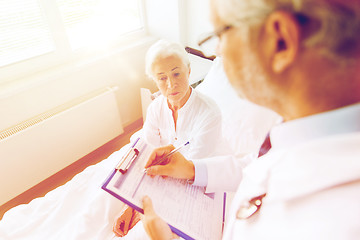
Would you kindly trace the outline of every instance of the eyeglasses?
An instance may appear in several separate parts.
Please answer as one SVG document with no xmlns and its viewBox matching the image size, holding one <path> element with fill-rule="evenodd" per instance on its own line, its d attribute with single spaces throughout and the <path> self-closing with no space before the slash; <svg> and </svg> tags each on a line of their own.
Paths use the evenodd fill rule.
<svg viewBox="0 0 360 240">
<path fill-rule="evenodd" d="M 222 33 L 223 34 L 226 31 L 232 28 L 234 26 L 230 25 L 225 25 L 225 26 L 210 33 L 205 37 L 201 40 L 198 43 L 199 47 L 200 46 L 212 39 L 220 37 Z"/>
<path fill-rule="evenodd" d="M 211 55 L 217 55 L 215 54 L 217 53 L 213 52 L 216 48 L 219 40 L 219 37 L 225 32 L 234 27 L 231 25 L 226 25 L 223 27 L 218 29 L 213 32 L 206 34 L 198 43 L 198 45 L 205 54 L 211 52 L 210 56 Z"/>
</svg>

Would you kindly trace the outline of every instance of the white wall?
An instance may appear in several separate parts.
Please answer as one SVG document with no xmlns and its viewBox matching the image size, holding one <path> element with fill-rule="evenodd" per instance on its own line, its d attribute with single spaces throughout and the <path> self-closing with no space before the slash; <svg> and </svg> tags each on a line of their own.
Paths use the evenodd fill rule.
<svg viewBox="0 0 360 240">
<path fill-rule="evenodd" d="M 0 131 L 48 110 L 70 100 L 99 88 L 106 86 L 119 86 L 117 97 L 121 117 L 124 125 L 131 123 L 141 117 L 140 87 L 146 87 L 154 89 L 153 83 L 146 79 L 144 71 L 144 55 L 147 49 L 154 40 L 150 38 L 145 41 L 140 42 L 131 48 L 121 49 L 105 56 L 101 56 L 97 58 L 62 66 L 39 73 L 33 76 L 23 78 L 5 85 L 0 85 L 0 108 L 1 112 Z"/>
<path fill-rule="evenodd" d="M 199 37 L 205 33 L 212 31 L 212 26 L 210 20 L 210 13 L 209 0 L 188 0 L 187 5 L 185 10 L 185 14 L 187 18 L 186 29 L 186 45 L 197 49 L 199 48 L 197 44 Z"/>
<path fill-rule="evenodd" d="M 183 1 L 179 0 L 146 0 L 146 13 L 148 28 L 150 34 L 159 38 L 164 38 L 172 41 L 181 42 L 182 28 L 183 23 L 182 23 L 180 18 L 181 5 Z"/>
<path fill-rule="evenodd" d="M 146 0 L 146 13 L 148 21 L 150 34 L 159 38 L 164 38 L 182 43 L 185 46 L 189 46 L 194 48 L 198 48 L 197 43 L 201 34 L 212 31 L 212 28 L 209 17 L 209 0 Z"/>
</svg>

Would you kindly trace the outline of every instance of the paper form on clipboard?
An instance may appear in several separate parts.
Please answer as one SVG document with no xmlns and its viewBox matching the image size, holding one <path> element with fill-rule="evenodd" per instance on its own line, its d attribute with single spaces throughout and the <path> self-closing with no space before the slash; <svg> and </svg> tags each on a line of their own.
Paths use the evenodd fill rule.
<svg viewBox="0 0 360 240">
<path fill-rule="evenodd" d="M 205 188 L 191 185 L 184 180 L 169 178 L 164 178 L 157 176 L 152 178 L 143 172 L 146 163 L 153 149 L 140 138 L 132 147 L 140 151 L 124 174 L 115 168 L 101 188 L 141 213 L 143 213 L 142 202 L 142 198 L 147 195 L 152 199 L 154 209 L 157 214 L 168 223 L 173 232 L 185 239 L 221 239 L 222 234 L 225 208 L 225 200 L 224 193 L 205 194 Z"/>
</svg>

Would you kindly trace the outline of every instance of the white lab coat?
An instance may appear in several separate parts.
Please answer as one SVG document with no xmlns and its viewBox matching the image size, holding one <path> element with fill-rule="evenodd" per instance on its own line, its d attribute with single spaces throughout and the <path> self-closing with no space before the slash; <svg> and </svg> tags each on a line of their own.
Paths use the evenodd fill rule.
<svg viewBox="0 0 360 240">
<path fill-rule="evenodd" d="M 280 126 L 274 129 L 271 134 L 273 148 L 268 154 L 249 165 L 244 173 L 244 177 L 233 200 L 223 239 L 359 239 L 360 233 L 360 104 L 346 108 L 326 113 L 313 117 Z M 246 220 L 241 220 L 236 217 L 238 209 L 254 197 L 267 192 L 259 211 Z M 292 133 L 297 137 L 291 137 Z"/>
</svg>

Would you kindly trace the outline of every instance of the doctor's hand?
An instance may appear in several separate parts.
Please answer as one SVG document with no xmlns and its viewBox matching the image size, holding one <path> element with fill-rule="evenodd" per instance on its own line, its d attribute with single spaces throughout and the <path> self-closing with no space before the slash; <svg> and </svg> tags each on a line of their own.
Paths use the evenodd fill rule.
<svg viewBox="0 0 360 240">
<path fill-rule="evenodd" d="M 178 238 L 178 236 L 172 232 L 170 228 L 167 223 L 158 216 L 154 211 L 151 199 L 147 196 L 146 195 L 143 199 L 143 203 L 144 215 L 142 220 L 143 224 L 144 227 L 150 239 L 155 240 L 165 240 Z"/>
<path fill-rule="evenodd" d="M 114 223 L 113 228 L 113 232 L 114 232 L 116 236 L 121 237 L 125 236 L 128 232 L 129 230 L 133 228 L 140 219 L 140 214 L 134 210 L 130 207 L 129 206 L 125 206 L 126 209 L 125 210 L 121 215 L 122 216 L 118 217 Z"/>
<path fill-rule="evenodd" d="M 195 174 L 195 169 L 194 164 L 186 159 L 181 153 L 177 152 L 172 155 L 167 159 L 159 163 L 156 162 L 166 155 L 174 149 L 176 149 L 171 145 L 161 147 L 154 150 L 150 156 L 148 161 L 145 166 L 147 175 L 156 175 L 167 176 L 175 178 L 180 179 L 194 180 Z"/>
</svg>

